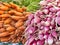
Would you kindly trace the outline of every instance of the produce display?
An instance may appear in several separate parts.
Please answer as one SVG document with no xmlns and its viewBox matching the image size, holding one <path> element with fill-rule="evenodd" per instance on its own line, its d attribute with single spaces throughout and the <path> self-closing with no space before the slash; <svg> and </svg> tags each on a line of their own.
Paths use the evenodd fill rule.
<svg viewBox="0 0 60 45">
<path fill-rule="evenodd" d="M 26 9 L 26 7 L 24 7 L 20 8 L 20 7 L 13 3 L 9 3 L 8 5 L 8 3 L 4 3 L 0 2 L 0 42 L 11 42 L 16 43 L 20 42 L 24 43 L 26 40 L 24 36 L 23 36 L 25 28 L 24 24 L 27 19 L 27 18 L 30 13 L 31 12 L 27 12 Z"/>
<path fill-rule="evenodd" d="M 7 0 L 9 1 L 5 0 L 1 0 L 0 5 L 0 42 L 11 42 L 13 44 L 14 42 L 14 44 L 22 42 L 23 45 L 60 45 L 60 0 Z"/>
</svg>

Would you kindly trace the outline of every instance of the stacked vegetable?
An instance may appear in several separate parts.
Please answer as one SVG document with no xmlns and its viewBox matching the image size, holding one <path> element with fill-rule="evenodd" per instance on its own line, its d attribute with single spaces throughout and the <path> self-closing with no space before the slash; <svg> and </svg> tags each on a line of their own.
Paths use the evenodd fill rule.
<svg viewBox="0 0 60 45">
<path fill-rule="evenodd" d="M 8 4 L 9 3 L 4 3 L 0 2 L 0 41 L 3 42 L 12 42 L 16 43 L 17 42 L 21 42 L 22 40 L 23 44 L 26 40 L 23 35 L 23 33 L 25 29 L 24 24 L 27 18 L 30 13 L 31 12 L 26 12 L 26 7 L 24 7 L 20 8 L 20 7 L 12 3 Z"/>
<path fill-rule="evenodd" d="M 44 0 L 40 2 L 41 8 L 42 9 L 38 10 L 34 13 L 30 15 L 29 16 L 27 21 L 26 22 L 25 26 L 27 27 L 25 31 L 25 36 L 27 40 L 25 44 L 26 45 L 60 45 L 59 40 L 60 42 L 60 27 L 58 27 L 60 24 L 60 0 Z"/>
</svg>

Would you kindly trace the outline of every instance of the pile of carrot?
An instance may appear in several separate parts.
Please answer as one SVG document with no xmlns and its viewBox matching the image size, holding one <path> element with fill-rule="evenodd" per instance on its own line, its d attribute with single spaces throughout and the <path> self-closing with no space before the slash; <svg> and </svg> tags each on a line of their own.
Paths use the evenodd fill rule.
<svg viewBox="0 0 60 45">
<path fill-rule="evenodd" d="M 14 43 L 22 41 L 24 43 L 26 40 L 23 35 L 25 33 L 23 33 L 25 29 L 24 24 L 27 19 L 27 17 L 30 16 L 28 15 L 32 13 L 26 11 L 26 7 L 24 7 L 20 8 L 20 7 L 12 3 L 7 4 L 9 3 L 1 3 L 0 6 L 0 41 L 3 42 L 14 42 Z"/>
</svg>

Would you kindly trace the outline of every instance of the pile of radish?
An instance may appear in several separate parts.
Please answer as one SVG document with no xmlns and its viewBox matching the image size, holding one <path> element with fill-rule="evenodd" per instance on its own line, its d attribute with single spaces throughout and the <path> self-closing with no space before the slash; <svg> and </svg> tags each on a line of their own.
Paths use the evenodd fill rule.
<svg viewBox="0 0 60 45">
<path fill-rule="evenodd" d="M 60 30 L 59 32 L 60 28 L 60 27 L 58 27 L 60 24 L 60 0 L 44 0 L 39 3 L 41 5 L 41 9 L 36 11 L 35 13 L 29 15 L 28 19 L 25 24 L 26 28 L 27 27 L 25 31 L 25 36 L 27 40 L 25 44 L 26 45 L 59 45 L 60 43 L 59 44 L 60 38 L 59 34 Z"/>
</svg>

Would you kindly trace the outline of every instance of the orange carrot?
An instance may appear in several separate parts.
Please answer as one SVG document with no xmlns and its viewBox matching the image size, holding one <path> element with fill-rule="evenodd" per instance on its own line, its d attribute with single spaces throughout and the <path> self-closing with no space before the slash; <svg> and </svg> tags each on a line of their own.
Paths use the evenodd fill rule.
<svg viewBox="0 0 60 45">
<path fill-rule="evenodd" d="M 8 24 L 12 21 L 11 18 L 7 18 L 4 22 L 4 24 Z"/>
<path fill-rule="evenodd" d="M 19 12 L 15 12 L 15 15 L 19 16 L 23 16 L 23 14 Z"/>
<path fill-rule="evenodd" d="M 11 34 L 9 35 L 13 35 L 15 32 L 15 31 L 13 31 L 9 33 Z"/>
<path fill-rule="evenodd" d="M 6 31 L 5 28 L 1 28 L 0 31 L 1 34 L 3 32 Z"/>
<path fill-rule="evenodd" d="M 21 18 L 18 16 L 12 16 L 10 17 L 14 20 L 19 20 Z"/>
<path fill-rule="evenodd" d="M 14 10 L 11 10 L 7 13 L 12 14 L 14 14 L 18 16 L 23 16 L 23 14 Z"/>
<path fill-rule="evenodd" d="M 3 27 L 3 21 L 0 21 L 0 28 Z"/>
<path fill-rule="evenodd" d="M 7 3 L 3 3 L 5 6 L 10 7 L 11 7 L 11 5 Z"/>
<path fill-rule="evenodd" d="M 0 38 L 1 42 L 8 42 L 9 40 L 9 35 L 8 37 L 4 37 Z"/>
<path fill-rule="evenodd" d="M 7 10 L 10 9 L 6 6 L 1 6 L 0 9 L 3 10 Z"/>
<path fill-rule="evenodd" d="M 8 14 L 3 14 L 1 15 L 0 16 L 2 18 L 6 18 L 11 16 Z"/>
<path fill-rule="evenodd" d="M 0 33 L 0 37 L 4 37 L 9 35 L 9 32 L 2 32 L 4 33 Z"/>
<path fill-rule="evenodd" d="M 17 23 L 16 21 L 15 27 L 19 27 L 23 25 L 23 22 L 22 21 L 18 21 Z"/>
<path fill-rule="evenodd" d="M 11 26 L 10 26 L 5 29 L 10 32 L 11 32 L 15 30 L 15 27 Z"/>
<path fill-rule="evenodd" d="M 0 14 L 3 14 L 5 12 L 1 10 L 0 9 Z"/>
<path fill-rule="evenodd" d="M 15 9 L 18 7 L 17 5 L 11 2 L 10 3 L 11 7 Z"/>
<path fill-rule="evenodd" d="M 23 12 L 25 11 L 21 8 L 20 8 L 15 9 L 19 12 Z"/>
</svg>

